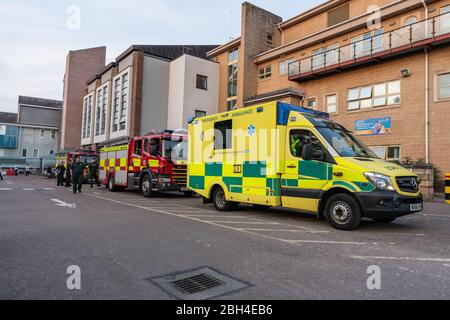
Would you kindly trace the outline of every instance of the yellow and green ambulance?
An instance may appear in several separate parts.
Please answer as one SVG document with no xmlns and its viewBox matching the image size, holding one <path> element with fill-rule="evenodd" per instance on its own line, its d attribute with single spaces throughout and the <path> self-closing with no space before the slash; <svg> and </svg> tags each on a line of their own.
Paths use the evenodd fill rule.
<svg viewBox="0 0 450 320">
<path fill-rule="evenodd" d="M 285 207 L 311 213 L 326 218 L 333 227 L 342 230 L 355 230 L 363 217 L 370 218 L 378 222 L 391 222 L 399 217 L 422 211 L 423 203 L 418 177 L 410 171 L 398 165 L 381 160 L 346 128 L 330 120 L 328 114 L 279 102 L 272 102 L 252 107 L 191 120 L 189 126 L 188 187 L 202 196 L 206 202 L 212 202 L 218 211 L 230 211 L 240 203 L 252 204 L 259 207 Z"/>
</svg>

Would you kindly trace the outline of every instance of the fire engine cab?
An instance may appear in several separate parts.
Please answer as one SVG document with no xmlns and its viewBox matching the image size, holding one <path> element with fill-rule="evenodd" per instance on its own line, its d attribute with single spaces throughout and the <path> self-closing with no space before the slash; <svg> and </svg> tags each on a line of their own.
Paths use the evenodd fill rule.
<svg viewBox="0 0 450 320">
<path fill-rule="evenodd" d="M 127 188 L 135 188 L 142 192 L 145 197 L 151 197 L 157 192 L 162 192 L 175 191 L 182 192 L 187 196 L 192 196 L 194 192 L 187 190 L 187 132 L 166 131 L 162 132 L 156 132 L 140 137 L 132 138 L 128 144 L 104 148 L 100 150 L 100 156 L 99 177 L 102 184 L 106 185 L 109 190 L 113 192 Z"/>
</svg>

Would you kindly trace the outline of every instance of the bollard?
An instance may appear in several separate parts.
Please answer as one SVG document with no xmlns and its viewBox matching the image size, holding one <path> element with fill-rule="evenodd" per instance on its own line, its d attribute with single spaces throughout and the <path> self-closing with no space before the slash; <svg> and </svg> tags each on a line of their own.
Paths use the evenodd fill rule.
<svg viewBox="0 0 450 320">
<path fill-rule="evenodd" d="M 450 174 L 446 174 L 445 177 L 445 199 L 447 204 L 450 204 Z"/>
</svg>

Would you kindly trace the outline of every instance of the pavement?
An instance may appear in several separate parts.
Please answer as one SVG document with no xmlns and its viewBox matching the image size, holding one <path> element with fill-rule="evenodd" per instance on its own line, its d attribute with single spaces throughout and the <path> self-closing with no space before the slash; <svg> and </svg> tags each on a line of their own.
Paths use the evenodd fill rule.
<svg viewBox="0 0 450 320">
<path fill-rule="evenodd" d="M 391 224 L 381 224 L 366 220 L 357 231 L 347 232 L 335 230 L 325 222 L 309 215 L 282 209 L 258 210 L 250 206 L 242 206 L 235 212 L 217 213 L 211 205 L 204 205 L 200 198 L 187 198 L 177 194 L 165 194 L 148 199 L 134 191 L 112 193 L 103 188 L 84 186 L 82 194 L 74 195 L 69 188 L 56 187 L 56 181 L 36 176 L 26 177 L 8 177 L 0 183 L 0 299 L 175 299 L 149 279 L 202 267 L 209 267 L 223 274 L 248 284 L 245 289 L 215 298 L 233 300 L 264 299 L 431 299 L 450 299 L 450 206 L 438 203 L 426 203 L 424 213 L 401 218 Z M 69 266 L 78 266 L 81 273 L 81 290 L 68 290 L 67 283 Z M 380 271 L 380 285 L 371 290 L 367 284 L 373 270 Z"/>
</svg>

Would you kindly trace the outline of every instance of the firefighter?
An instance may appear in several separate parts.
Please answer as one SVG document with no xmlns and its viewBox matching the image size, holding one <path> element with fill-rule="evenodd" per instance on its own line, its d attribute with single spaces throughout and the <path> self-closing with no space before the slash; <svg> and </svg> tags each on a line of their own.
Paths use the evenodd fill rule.
<svg viewBox="0 0 450 320">
<path fill-rule="evenodd" d="M 94 179 L 97 186 L 98 187 L 100 187 L 100 184 L 98 176 L 98 164 L 96 159 L 93 159 L 90 165 L 89 166 L 89 173 L 90 187 L 93 188 Z"/>
<path fill-rule="evenodd" d="M 72 165 L 71 168 L 71 172 L 73 187 L 73 192 L 76 193 L 78 192 L 81 193 L 82 185 L 84 181 L 84 175 L 85 165 L 81 162 L 81 158 L 80 157 L 76 157 L 75 161 Z"/>
<path fill-rule="evenodd" d="M 71 167 L 73 163 L 73 159 L 72 161 L 68 161 L 67 166 L 66 174 L 65 187 L 69 187 L 73 186 L 71 184 L 72 178 L 71 171 Z"/>
<path fill-rule="evenodd" d="M 57 186 L 64 186 L 64 178 L 66 170 L 64 161 L 61 161 L 60 165 L 57 168 Z"/>
</svg>

